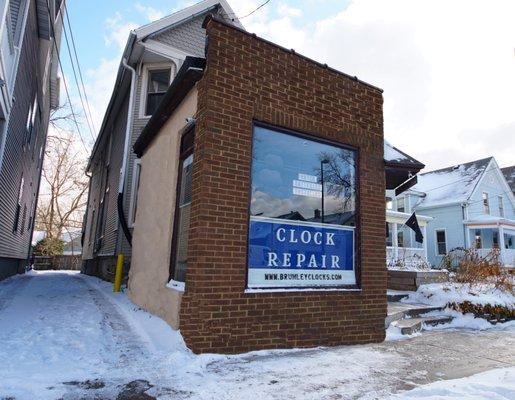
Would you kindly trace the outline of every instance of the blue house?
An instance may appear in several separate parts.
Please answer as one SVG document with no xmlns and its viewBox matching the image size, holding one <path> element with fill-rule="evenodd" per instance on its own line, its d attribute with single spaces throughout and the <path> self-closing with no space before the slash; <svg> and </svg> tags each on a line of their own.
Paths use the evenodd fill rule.
<svg viewBox="0 0 515 400">
<path fill-rule="evenodd" d="M 493 157 L 487 158 L 417 175 L 418 183 L 409 190 L 396 198 L 395 202 L 410 210 L 414 210 L 421 215 L 432 217 L 426 224 L 428 261 L 434 266 L 440 265 L 444 256 L 452 249 L 459 247 L 474 248 L 482 255 L 487 255 L 494 249 L 499 249 L 501 259 L 506 266 L 515 266 L 515 197 L 503 173 Z"/>
</svg>

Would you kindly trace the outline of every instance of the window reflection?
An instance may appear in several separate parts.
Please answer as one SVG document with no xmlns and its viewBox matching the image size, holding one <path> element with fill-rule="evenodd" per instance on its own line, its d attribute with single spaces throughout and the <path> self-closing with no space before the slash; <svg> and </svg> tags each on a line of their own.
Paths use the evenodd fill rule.
<svg viewBox="0 0 515 400">
<path fill-rule="evenodd" d="M 356 193 L 356 151 L 327 144 L 258 126 L 254 126 L 251 215 L 283 219 L 353 226 L 355 225 Z"/>
</svg>

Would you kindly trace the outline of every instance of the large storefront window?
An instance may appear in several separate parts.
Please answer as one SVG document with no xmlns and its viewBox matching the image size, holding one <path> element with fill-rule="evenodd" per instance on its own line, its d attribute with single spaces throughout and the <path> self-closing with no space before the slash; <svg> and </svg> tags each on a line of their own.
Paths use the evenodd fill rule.
<svg viewBox="0 0 515 400">
<path fill-rule="evenodd" d="M 254 126 L 252 162 L 252 190 L 250 211 L 248 288 L 314 287 L 355 285 L 354 260 L 354 228 L 356 224 L 356 154 L 355 150 L 260 126 Z"/>
</svg>

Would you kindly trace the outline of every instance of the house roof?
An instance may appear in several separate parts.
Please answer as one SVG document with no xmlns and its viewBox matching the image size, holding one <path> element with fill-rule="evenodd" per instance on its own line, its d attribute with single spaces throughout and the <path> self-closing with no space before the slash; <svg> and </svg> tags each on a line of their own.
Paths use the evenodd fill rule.
<svg viewBox="0 0 515 400">
<path fill-rule="evenodd" d="M 501 168 L 502 173 L 505 177 L 505 178 L 513 193 L 515 194 L 515 165 L 512 166 L 503 168 Z"/>
<path fill-rule="evenodd" d="M 133 64 L 137 62 L 137 56 L 138 52 L 134 48 L 142 48 L 138 44 L 145 41 L 151 36 L 160 33 L 164 30 L 174 28 L 195 18 L 204 14 L 209 13 L 220 7 L 225 14 L 240 29 L 244 29 L 237 17 L 229 5 L 226 0 L 205 0 L 155 21 L 140 27 L 130 32 L 124 51 L 121 58 L 127 60 L 129 64 Z M 130 87 L 130 75 L 120 62 L 113 91 L 104 116 L 101 127 L 98 134 L 90 156 L 86 170 L 90 172 L 92 162 L 105 136 L 106 128 L 109 124 L 110 119 L 116 115 L 116 111 L 121 105 L 127 96 L 126 92 Z"/>
<path fill-rule="evenodd" d="M 167 90 L 157 109 L 147 123 L 134 145 L 133 148 L 138 157 L 142 156 L 146 149 L 152 141 L 158 134 L 161 128 L 193 87 L 197 81 L 201 79 L 205 65 L 205 58 L 187 57 L 179 70 L 176 76 Z"/>
<path fill-rule="evenodd" d="M 463 203 L 469 199 L 484 173 L 492 161 L 493 157 L 486 158 L 425 173 L 418 175 L 418 182 L 412 189 L 426 193 L 425 197 L 419 208 L 425 208 L 448 204 Z"/>
<path fill-rule="evenodd" d="M 384 143 L 384 158 L 385 162 L 394 165 L 394 164 L 407 166 L 408 167 L 414 167 L 420 169 L 424 168 L 424 164 L 405 153 L 392 145 L 392 144 L 385 140 Z"/>
<path fill-rule="evenodd" d="M 212 10 L 218 7 L 222 7 L 222 9 L 235 25 L 244 30 L 243 26 L 226 0 L 205 0 L 187 7 L 153 22 L 142 26 L 134 30 L 135 33 L 138 39 L 158 34 L 164 30 L 172 28 L 189 20 Z"/>
</svg>

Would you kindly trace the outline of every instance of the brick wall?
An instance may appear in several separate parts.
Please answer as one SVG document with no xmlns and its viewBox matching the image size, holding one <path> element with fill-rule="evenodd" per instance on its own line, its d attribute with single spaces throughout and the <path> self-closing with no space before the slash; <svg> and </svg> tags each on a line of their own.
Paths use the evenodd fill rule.
<svg viewBox="0 0 515 400">
<path fill-rule="evenodd" d="M 259 349 L 376 342 L 384 340 L 384 319 L 386 314 L 385 219 L 384 194 L 382 95 L 380 90 L 213 19 L 207 19 L 206 26 L 209 41 L 206 72 L 198 85 L 199 94 L 193 174 L 193 198 L 191 212 L 190 250 L 185 293 L 182 300 L 180 319 L 180 329 L 188 346 L 195 352 L 214 352 L 233 353 Z M 361 291 L 324 291 L 245 294 L 252 129 L 253 119 L 358 147 L 360 215 L 357 243 L 357 264 Z"/>
</svg>

